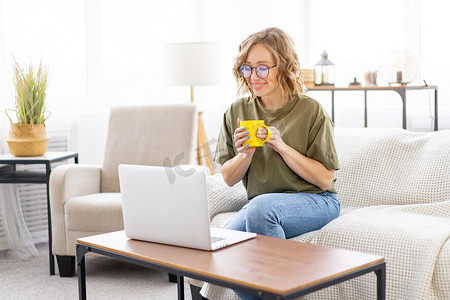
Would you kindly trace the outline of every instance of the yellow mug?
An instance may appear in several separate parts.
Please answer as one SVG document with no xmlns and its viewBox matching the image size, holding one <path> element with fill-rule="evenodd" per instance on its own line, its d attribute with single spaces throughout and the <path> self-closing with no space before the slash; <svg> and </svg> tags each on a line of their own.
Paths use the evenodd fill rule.
<svg viewBox="0 0 450 300">
<path fill-rule="evenodd" d="M 248 120 L 244 121 L 240 121 L 239 126 L 241 127 L 245 127 L 245 131 L 249 131 L 249 135 L 250 137 L 248 140 L 249 147 L 262 147 L 266 141 L 267 142 L 270 139 L 271 135 L 271 131 L 264 123 L 266 122 L 263 120 Z M 266 139 L 262 140 L 256 136 L 257 131 L 259 127 L 264 127 L 267 131 L 267 135 Z"/>
</svg>

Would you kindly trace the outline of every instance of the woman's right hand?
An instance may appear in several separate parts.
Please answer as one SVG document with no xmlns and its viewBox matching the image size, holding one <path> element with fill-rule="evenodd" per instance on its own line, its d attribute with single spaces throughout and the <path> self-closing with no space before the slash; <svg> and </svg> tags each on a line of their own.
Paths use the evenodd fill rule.
<svg viewBox="0 0 450 300">
<path fill-rule="evenodd" d="M 225 182 L 230 187 L 239 182 L 245 175 L 250 165 L 253 158 L 256 148 L 248 146 L 248 133 L 245 129 L 239 126 L 240 118 L 237 119 L 238 124 L 238 128 L 234 132 L 233 139 L 234 145 L 238 152 L 238 154 L 231 159 L 227 161 L 222 165 L 221 169 L 221 173 Z"/>
<path fill-rule="evenodd" d="M 256 148 L 254 147 L 249 147 L 248 140 L 250 138 L 249 133 L 246 129 L 245 127 L 239 127 L 234 131 L 234 135 L 233 139 L 236 150 L 240 153 L 253 155 L 252 154 L 255 152 Z M 238 126 L 240 125 L 240 120 L 241 119 L 237 118 Z"/>
</svg>

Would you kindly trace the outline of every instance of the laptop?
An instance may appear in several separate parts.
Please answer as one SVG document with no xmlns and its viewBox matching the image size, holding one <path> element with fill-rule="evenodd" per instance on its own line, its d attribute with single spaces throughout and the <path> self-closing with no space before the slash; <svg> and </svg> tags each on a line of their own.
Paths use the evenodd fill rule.
<svg viewBox="0 0 450 300">
<path fill-rule="evenodd" d="M 192 167 L 186 166 L 165 167 L 122 164 L 118 168 L 123 210 L 124 227 L 126 236 L 133 239 L 205 250 L 214 250 L 256 237 L 255 233 L 245 232 L 221 228 L 210 227 L 210 225 L 205 173 Z"/>
</svg>

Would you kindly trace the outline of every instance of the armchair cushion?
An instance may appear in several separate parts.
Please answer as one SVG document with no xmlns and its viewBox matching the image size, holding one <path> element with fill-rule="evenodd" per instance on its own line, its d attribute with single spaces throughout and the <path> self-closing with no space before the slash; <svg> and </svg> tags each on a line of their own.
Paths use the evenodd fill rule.
<svg viewBox="0 0 450 300">
<path fill-rule="evenodd" d="M 67 231 L 92 231 L 105 232 L 119 230 L 123 229 L 122 202 L 121 202 L 121 193 L 98 193 L 72 198 L 65 204 L 65 220 L 67 228 Z"/>
</svg>

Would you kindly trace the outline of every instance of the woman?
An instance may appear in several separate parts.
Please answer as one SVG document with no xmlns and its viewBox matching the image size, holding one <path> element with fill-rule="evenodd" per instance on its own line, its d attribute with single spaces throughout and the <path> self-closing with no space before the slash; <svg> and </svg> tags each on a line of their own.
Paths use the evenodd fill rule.
<svg viewBox="0 0 450 300">
<path fill-rule="evenodd" d="M 290 238 L 311 231 L 320 229 L 339 215 L 340 209 L 334 185 L 334 174 L 339 165 L 334 143 L 333 124 L 327 114 L 318 102 L 304 94 L 299 62 L 292 40 L 285 32 L 276 28 L 269 28 L 251 35 L 241 44 L 233 69 L 233 73 L 237 81 L 239 94 L 251 93 L 249 97 L 244 97 L 233 103 L 225 113 L 214 160 L 221 164 L 221 172 L 226 183 L 231 187 L 242 179 L 250 202 L 241 209 L 236 216 L 226 227 L 232 229 L 253 232 L 264 235 L 281 238 Z M 239 125 L 239 120 L 264 120 L 271 132 L 271 136 L 263 147 L 248 147 L 248 131 Z M 259 127 L 257 138 L 265 139 L 268 133 L 263 127 Z M 257 299 L 257 297 L 240 292 L 236 292 L 241 299 Z"/>
<path fill-rule="evenodd" d="M 221 164 L 221 172 L 226 183 L 231 187 L 242 179 L 250 202 L 241 209 L 233 220 L 228 224 L 227 228 L 287 239 L 311 231 L 320 229 L 339 215 L 340 209 L 334 185 L 334 174 L 339 165 L 334 143 L 333 124 L 328 115 L 317 101 L 305 95 L 298 58 L 292 40 L 285 32 L 277 28 L 269 28 L 251 35 L 241 44 L 233 69 L 233 73 L 237 81 L 239 94 L 251 93 L 249 97 L 244 97 L 233 103 L 225 113 L 214 160 Z M 248 133 L 245 128 L 239 127 L 239 120 L 264 120 L 271 131 L 270 138 L 263 147 L 248 147 Z M 257 138 L 265 139 L 268 133 L 263 127 L 259 127 Z"/>
</svg>

